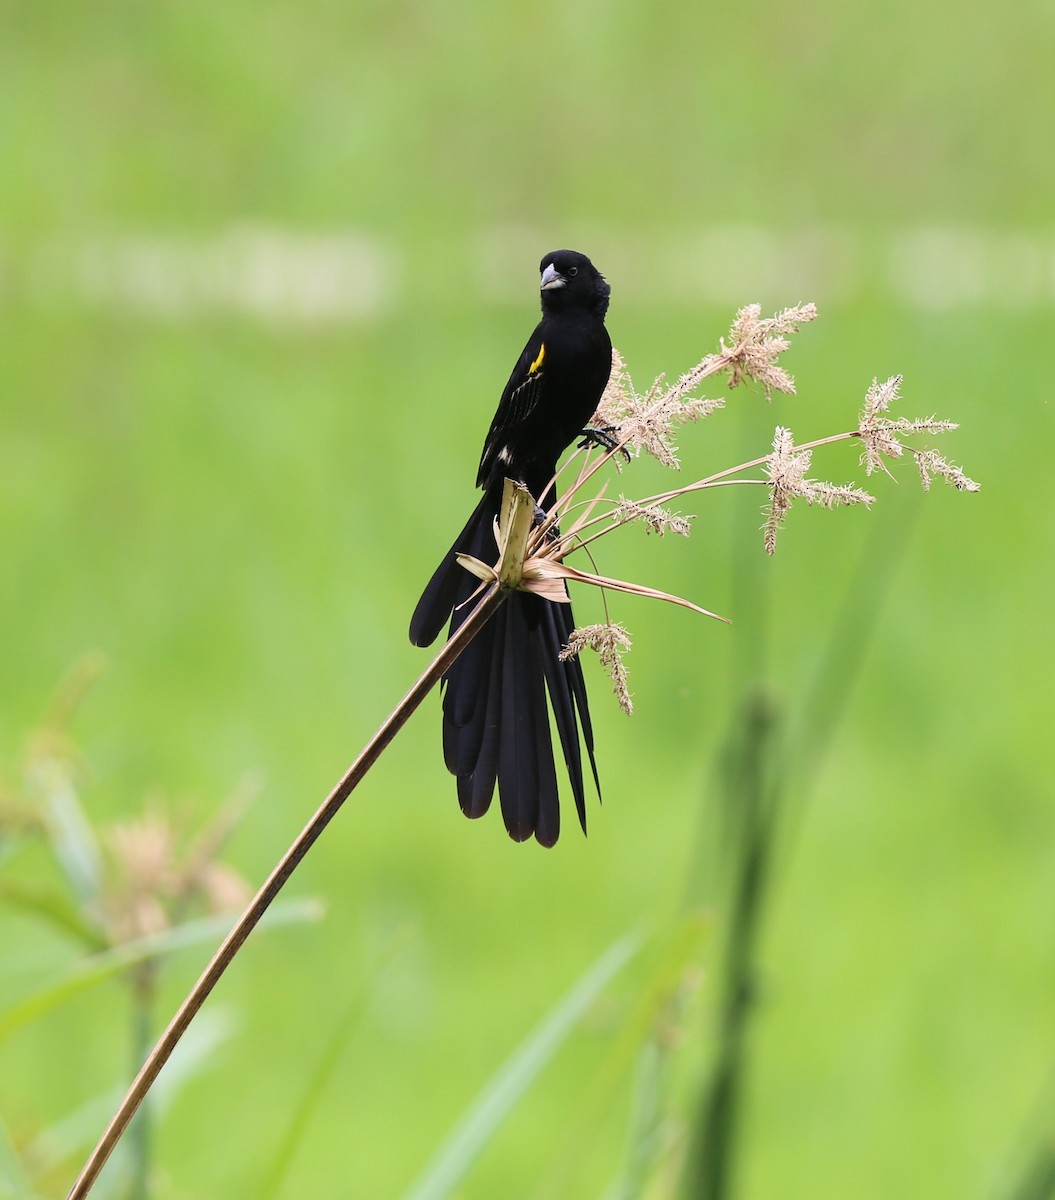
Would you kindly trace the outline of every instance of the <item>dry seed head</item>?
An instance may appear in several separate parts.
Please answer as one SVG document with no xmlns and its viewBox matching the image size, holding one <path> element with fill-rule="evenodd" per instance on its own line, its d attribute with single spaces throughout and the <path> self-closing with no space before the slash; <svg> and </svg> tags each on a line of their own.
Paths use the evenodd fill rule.
<svg viewBox="0 0 1055 1200">
<path fill-rule="evenodd" d="M 125 886 L 134 891 L 147 890 L 170 895 L 177 891 L 180 873 L 177 857 L 177 839 L 169 821 L 158 812 L 149 812 L 144 815 L 128 821 L 117 823 L 108 830 L 105 839 L 112 853 L 115 871 Z"/>
<path fill-rule="evenodd" d="M 113 884 L 104 906 L 104 922 L 108 938 L 116 945 L 132 939 L 162 932 L 171 926 L 167 904 L 179 890 L 179 867 L 176 856 L 176 839 L 173 829 L 165 817 L 155 812 L 149 812 L 141 817 L 114 825 L 104 837 L 111 854 L 113 869 Z"/>
<path fill-rule="evenodd" d="M 648 532 L 654 532 L 662 536 L 666 531 L 687 537 L 691 532 L 691 521 L 694 515 L 682 515 L 673 513 L 659 504 L 642 504 L 622 496 L 612 515 L 615 521 L 621 524 L 637 521 L 644 523 Z"/>
<path fill-rule="evenodd" d="M 189 853 L 181 846 L 177 832 L 165 814 L 154 808 L 131 820 L 115 824 L 105 835 L 112 868 L 103 910 L 104 928 L 113 944 L 164 931 L 180 921 L 184 906 L 199 901 L 213 914 L 242 907 L 252 892 L 238 874 L 217 860 L 227 828 L 210 829 L 199 847 Z M 225 826 L 230 819 L 221 812 L 220 821 Z"/>
<path fill-rule="evenodd" d="M 611 623 L 586 626 L 573 631 L 560 655 L 562 662 L 579 655 L 584 649 L 591 649 L 597 652 L 601 664 L 608 672 L 612 679 L 614 692 L 622 709 L 628 716 L 632 714 L 633 706 L 628 687 L 628 675 L 621 656 L 631 650 L 631 640 L 628 631 L 620 625 Z"/>
<path fill-rule="evenodd" d="M 817 319 L 816 305 L 808 304 L 785 309 L 771 318 L 761 319 L 761 305 L 751 304 L 740 309 L 730 328 L 730 346 L 722 339 L 722 353 L 718 357 L 730 374 L 729 387 L 735 387 L 745 379 L 761 383 L 769 399 L 773 390 L 794 395 L 795 387 L 791 375 L 777 364 L 778 357 L 790 346 L 786 335 L 796 332 L 801 325 Z"/>
<path fill-rule="evenodd" d="M 883 413 L 889 410 L 891 404 L 900 398 L 900 386 L 904 377 L 900 375 L 896 375 L 889 378 L 881 384 L 874 378 L 866 393 L 861 418 L 861 425 L 870 423 Z"/>
<path fill-rule="evenodd" d="M 636 398 L 631 378 L 619 351 L 613 347 L 612 354 L 612 367 L 608 382 L 600 399 L 593 421 L 596 426 L 617 428 L 633 408 Z"/>
<path fill-rule="evenodd" d="M 771 555 L 775 552 L 777 531 L 794 498 L 800 498 L 810 505 L 818 504 L 827 508 L 863 504 L 867 507 L 874 503 L 874 496 L 850 485 L 838 485 L 825 481 L 807 479 L 806 474 L 812 462 L 812 450 L 796 449 L 791 431 L 779 425 L 775 431 L 772 453 L 767 460 L 766 472 L 771 488 L 771 496 L 763 529 L 765 550 Z"/>
<path fill-rule="evenodd" d="M 935 435 L 959 428 L 957 423 L 932 416 L 924 418 L 890 418 L 883 416 L 893 402 L 900 398 L 900 385 L 902 378 L 899 374 L 880 384 L 875 378 L 866 393 L 858 429 L 863 445 L 861 460 L 868 475 L 880 469 L 890 474 L 882 457 L 901 458 L 907 450 L 914 454 L 924 490 L 929 490 L 933 475 L 937 475 L 961 491 L 978 491 L 980 486 L 956 466 L 931 449 L 918 450 L 903 443 L 900 437 L 918 434 Z"/>
<path fill-rule="evenodd" d="M 707 360 L 687 372 L 674 385 L 666 386 L 664 376 L 659 376 L 644 395 L 638 395 L 621 356 L 613 349 L 612 373 L 593 419 L 594 425 L 615 430 L 615 436 L 628 453 L 647 453 L 672 470 L 679 465 L 674 429 L 677 424 L 700 420 L 725 405 L 723 400 L 688 396 L 709 371 L 702 370 Z"/>
<path fill-rule="evenodd" d="M 902 456 L 905 448 L 896 436 L 898 422 L 893 422 L 882 416 L 894 401 L 899 399 L 902 376 L 898 375 L 889 378 L 881 384 L 874 378 L 866 393 L 860 418 L 858 430 L 863 445 L 861 462 L 869 476 L 879 469 L 890 475 L 882 457 L 897 458 Z"/>
<path fill-rule="evenodd" d="M 915 451 L 917 464 L 924 490 L 929 490 L 933 476 L 937 476 L 958 490 L 972 492 L 980 491 L 980 485 L 966 476 L 961 468 L 949 462 L 933 450 Z"/>
</svg>

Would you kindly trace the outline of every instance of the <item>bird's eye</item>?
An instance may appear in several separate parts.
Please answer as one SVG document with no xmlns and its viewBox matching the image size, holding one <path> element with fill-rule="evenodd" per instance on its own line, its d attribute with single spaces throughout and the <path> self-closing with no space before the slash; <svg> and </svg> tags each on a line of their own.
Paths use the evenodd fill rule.
<svg viewBox="0 0 1055 1200">
<path fill-rule="evenodd" d="M 578 274 L 578 267 L 573 266 L 568 269 L 567 273 L 570 278 Z"/>
</svg>

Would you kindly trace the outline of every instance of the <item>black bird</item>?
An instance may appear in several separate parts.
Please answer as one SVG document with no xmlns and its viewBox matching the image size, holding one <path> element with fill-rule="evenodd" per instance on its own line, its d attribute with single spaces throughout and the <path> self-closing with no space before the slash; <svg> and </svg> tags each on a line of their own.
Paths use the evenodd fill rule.
<svg viewBox="0 0 1055 1200">
<path fill-rule="evenodd" d="M 562 663 L 558 657 L 574 627 L 570 604 L 550 601 L 518 590 L 508 598 L 444 675 L 443 746 L 447 769 L 456 776 L 461 811 L 475 819 L 488 810 L 497 781 L 504 822 L 511 837 L 520 842 L 532 836 L 550 847 L 559 839 L 559 807 L 547 691 L 581 825 L 586 826 L 580 730 L 599 795 L 600 791 L 585 686 L 578 657 Z M 550 507 L 556 498 L 550 485 L 560 453 L 587 430 L 611 371 L 612 347 L 604 322 L 611 288 L 586 256 L 569 249 L 548 253 L 540 263 L 542 319 L 530 337 L 506 385 L 484 444 L 477 480 L 485 494 L 423 592 L 410 623 L 410 640 L 417 646 L 431 645 L 450 616 L 452 634 L 472 610 L 464 603 L 480 582 L 455 561 L 459 552 L 493 563 L 497 556 L 493 529 L 506 477 L 524 483 L 538 504 Z"/>
</svg>

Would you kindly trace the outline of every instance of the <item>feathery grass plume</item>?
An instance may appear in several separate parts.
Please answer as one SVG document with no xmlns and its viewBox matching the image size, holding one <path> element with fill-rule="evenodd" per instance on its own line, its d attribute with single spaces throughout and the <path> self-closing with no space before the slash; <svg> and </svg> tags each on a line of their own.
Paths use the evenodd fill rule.
<svg viewBox="0 0 1055 1200">
<path fill-rule="evenodd" d="M 175 831 L 167 819 L 158 812 L 149 812 L 132 820 L 116 823 L 103 836 L 112 860 L 113 880 L 103 915 L 109 939 L 115 944 L 161 932 L 171 927 L 165 901 L 179 892 Z"/>
<path fill-rule="evenodd" d="M 878 469 L 891 474 L 882 457 L 899 458 L 907 451 L 915 456 L 924 490 L 929 490 L 932 476 L 937 475 L 961 491 L 979 491 L 979 485 L 967 477 L 960 468 L 950 463 L 932 449 L 920 450 L 904 444 L 899 436 L 923 433 L 934 435 L 959 428 L 957 423 L 932 417 L 914 419 L 904 418 L 890 418 L 883 415 L 900 396 L 901 375 L 896 375 L 880 384 L 875 378 L 867 391 L 859 422 L 858 432 L 863 444 L 861 462 L 869 475 Z"/>
<path fill-rule="evenodd" d="M 706 374 L 699 374 L 702 363 L 685 374 L 673 385 L 665 387 L 665 375 L 658 376 L 644 395 L 636 393 L 631 377 L 619 352 L 613 349 L 612 374 L 599 403 L 593 422 L 600 427 L 613 430 L 620 445 L 628 454 L 639 455 L 644 452 L 671 469 L 678 469 L 679 463 L 674 437 L 675 424 L 703 419 L 724 406 L 724 400 L 689 396 Z"/>
<path fill-rule="evenodd" d="M 211 914 L 236 911 L 244 905 L 251 894 L 248 885 L 234 870 L 216 857 L 246 806 L 239 799 L 237 811 L 229 805 L 197 843 L 186 848 L 171 821 L 157 805 L 151 806 L 141 815 L 114 825 L 103 834 L 113 867 L 102 913 L 108 938 L 114 945 L 167 930 L 180 921 L 187 907 L 200 904 Z"/>
<path fill-rule="evenodd" d="M 813 303 L 803 305 L 786 308 L 772 318 L 762 319 L 760 304 L 751 304 L 739 309 L 730 329 L 730 347 L 721 339 L 721 354 L 715 356 L 730 373 L 729 386 L 734 388 L 746 378 L 762 384 L 768 400 L 774 390 L 795 395 L 794 380 L 776 361 L 789 347 L 788 335 L 797 332 L 800 326 L 816 319 L 817 311 Z"/>
<path fill-rule="evenodd" d="M 773 487 L 764 530 L 764 542 L 766 551 L 771 555 L 775 553 L 777 528 L 790 508 L 792 495 L 801 485 L 811 460 L 809 452 L 795 453 L 791 431 L 778 425 L 775 431 L 773 443 L 773 452 L 767 465 L 767 474 Z"/>
<path fill-rule="evenodd" d="M 632 643 L 629 633 L 623 626 L 613 623 L 602 623 L 582 627 L 574 630 L 560 656 L 562 662 L 577 656 L 585 649 L 595 650 L 600 662 L 612 678 L 613 690 L 623 711 L 629 716 L 633 711 L 632 699 L 628 689 L 628 673 L 621 657 L 630 651 Z"/>
<path fill-rule="evenodd" d="M 687 537 L 691 534 L 691 521 L 695 518 L 694 514 L 685 515 L 674 513 L 659 504 L 645 504 L 620 496 L 619 502 L 612 514 L 613 520 L 623 523 L 637 521 L 643 523 L 649 533 L 654 532 L 661 536 L 668 532 Z"/>
<path fill-rule="evenodd" d="M 891 429 L 889 420 L 881 415 L 888 410 L 892 402 L 898 398 L 902 376 L 898 375 L 890 378 L 880 385 L 875 377 L 866 394 L 859 424 L 859 430 L 863 445 L 861 463 L 869 475 L 878 470 L 891 474 L 883 461 L 883 456 L 898 458 L 904 454 L 904 448 Z"/>
<path fill-rule="evenodd" d="M 622 355 L 617 348 L 613 347 L 612 354 L 612 366 L 609 378 L 601 397 L 593 420 L 596 425 L 607 428 L 618 428 L 640 401 Z"/>
<path fill-rule="evenodd" d="M 795 392 L 794 380 L 776 360 L 790 347 L 788 336 L 816 318 L 816 307 L 811 303 L 785 309 L 771 318 L 762 318 L 759 304 L 741 307 L 730 327 L 728 344 L 720 338 L 720 350 L 706 355 L 673 384 L 665 387 L 665 375 L 658 376 L 644 395 L 637 394 L 622 355 L 613 350 L 613 370 L 594 419 L 595 425 L 614 430 L 621 449 L 638 454 L 645 452 L 672 469 L 680 466 L 673 432 L 676 424 L 703 419 L 724 407 L 724 400 L 691 395 L 706 378 L 728 372 L 728 386 L 732 389 L 748 379 L 762 384 L 768 400 L 774 390 L 790 394 Z"/>
<path fill-rule="evenodd" d="M 810 505 L 819 504 L 827 508 L 860 504 L 871 506 L 875 498 L 868 493 L 850 485 L 837 485 L 807 478 L 806 474 L 812 462 L 812 448 L 796 448 L 790 429 L 778 426 L 775 432 L 772 453 L 768 459 L 766 471 L 771 487 L 771 498 L 766 510 L 766 520 L 763 528 L 765 550 L 771 555 L 775 553 L 777 530 L 792 503 L 793 498 L 798 497 Z"/>
<path fill-rule="evenodd" d="M 642 521 L 650 531 L 689 535 L 691 518 L 674 513 L 668 504 L 689 494 L 728 485 L 766 486 L 770 493 L 763 530 L 765 551 L 775 553 L 778 529 L 795 499 L 828 508 L 874 504 L 874 496 L 853 484 L 837 484 L 807 477 L 816 447 L 860 437 L 865 447 L 862 461 L 868 474 L 885 466 L 882 458 L 914 453 L 925 485 L 937 474 L 961 490 L 977 490 L 978 485 L 940 455 L 903 445 L 900 435 L 945 432 L 956 424 L 933 417 L 913 420 L 885 416 L 899 394 L 901 376 L 871 383 L 857 427 L 796 446 L 789 428 L 777 426 L 771 453 L 677 488 L 641 498 L 606 499 L 603 488 L 588 499 L 580 498 L 596 471 L 623 454 L 646 452 L 667 466 L 678 467 L 675 425 L 713 413 L 723 402 L 691 397 L 705 378 L 726 372 L 731 389 L 748 380 L 762 384 L 768 400 L 774 391 L 795 394 L 795 382 L 778 360 L 789 347 L 789 336 L 818 315 L 812 303 L 788 308 L 764 320 L 759 304 L 741 307 L 718 351 L 709 353 L 668 388 L 661 375 L 643 397 L 636 392 L 627 365 L 614 350 L 612 374 L 592 424 L 611 435 L 602 450 L 588 440 L 581 444 L 557 473 L 573 480 L 528 535 L 520 578 L 507 570 L 502 585 L 522 588 L 556 602 L 566 602 L 568 581 L 667 600 L 713 617 L 718 616 L 687 600 L 648 587 L 573 568 L 564 559 L 628 523 Z M 497 579 L 496 569 L 481 562 L 462 562 L 485 582 Z M 506 559 L 508 537 L 496 529 L 500 562 Z M 761 467 L 761 477 L 749 473 Z"/>
<path fill-rule="evenodd" d="M 967 477 L 961 468 L 949 462 L 935 451 L 930 449 L 915 452 L 917 465 L 920 473 L 922 485 L 925 491 L 929 491 L 932 480 L 932 476 L 936 475 L 958 490 L 974 492 L 979 490 L 979 484 Z"/>
</svg>

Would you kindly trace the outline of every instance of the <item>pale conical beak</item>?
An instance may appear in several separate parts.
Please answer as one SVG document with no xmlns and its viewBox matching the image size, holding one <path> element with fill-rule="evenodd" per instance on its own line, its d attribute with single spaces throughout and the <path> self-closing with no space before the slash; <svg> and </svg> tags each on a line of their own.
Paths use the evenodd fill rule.
<svg viewBox="0 0 1055 1200">
<path fill-rule="evenodd" d="M 548 290 L 565 286 L 566 280 L 558 271 L 552 263 L 547 265 L 542 273 L 540 286 L 541 290 Z"/>
</svg>

